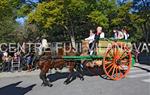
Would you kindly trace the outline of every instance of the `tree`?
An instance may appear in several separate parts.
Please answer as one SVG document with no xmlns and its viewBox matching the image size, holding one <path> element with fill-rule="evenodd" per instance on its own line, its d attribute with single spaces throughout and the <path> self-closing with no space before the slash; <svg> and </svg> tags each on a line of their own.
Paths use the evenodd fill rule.
<svg viewBox="0 0 150 95">
<path fill-rule="evenodd" d="M 117 11 L 116 13 L 117 7 L 116 0 L 97 0 L 97 2 L 94 2 L 93 6 L 92 4 L 92 9 L 89 15 L 88 16 L 89 19 L 92 24 L 95 24 L 95 26 L 102 26 L 105 31 L 108 31 L 105 33 L 109 35 L 108 36 L 110 35 L 112 31 L 111 32 L 113 25 L 112 26 L 112 21 L 116 16 Z"/>
<path fill-rule="evenodd" d="M 55 27 L 62 29 L 62 31 L 66 31 L 70 36 L 72 42 L 75 42 L 74 35 L 77 29 L 77 26 L 81 25 L 82 21 L 83 23 L 84 12 L 86 7 L 86 3 L 82 0 L 77 0 L 79 1 L 73 0 L 67 0 L 63 1 L 55 0 L 53 1 L 47 2 L 43 2 L 38 4 L 36 10 L 32 12 L 28 15 L 28 23 L 34 23 L 42 29 L 40 30 L 45 30 L 45 33 L 51 31 L 56 31 L 53 29 L 57 29 Z M 54 34 L 52 32 L 50 33 Z M 85 18 L 84 21 L 85 23 Z M 74 48 L 74 43 L 73 46 Z"/>
<path fill-rule="evenodd" d="M 133 0 L 133 8 L 132 6 L 133 10 L 133 13 L 139 16 L 139 19 L 140 17 L 143 21 L 139 26 L 142 30 L 144 35 L 143 38 L 143 40 L 144 38 L 147 43 L 150 41 L 149 35 L 150 37 L 150 31 L 149 33 L 150 27 L 150 2 L 149 2 L 146 0 Z"/>
<path fill-rule="evenodd" d="M 0 3 L 0 37 L 1 35 L 0 41 L 3 42 L 14 41 L 11 39 L 14 39 L 13 35 L 12 37 L 12 32 L 13 34 L 15 27 L 16 29 L 17 24 L 15 20 L 16 15 L 15 14 L 15 10 L 14 10 L 17 4 L 18 4 L 18 0 L 11 0 L 13 1 L 9 0 L 1 0 Z"/>
<path fill-rule="evenodd" d="M 30 24 L 35 24 L 38 28 L 41 33 L 49 35 L 51 39 L 52 40 L 68 39 L 71 38 L 72 43 L 73 41 L 74 43 L 75 39 L 80 39 L 85 37 L 89 33 L 85 33 L 85 31 L 87 31 L 93 27 L 95 28 L 98 26 L 102 26 L 107 32 L 105 33 L 109 35 L 107 36 L 112 36 L 112 29 L 115 27 L 124 28 L 128 29 L 129 32 L 131 36 L 131 40 L 134 41 L 139 40 L 141 37 L 139 26 L 145 21 L 139 14 L 135 13 L 132 12 L 132 10 L 133 2 L 128 2 L 128 0 L 122 0 L 122 2 L 117 3 L 116 0 L 65 0 L 51 0 L 53 1 L 45 0 L 40 0 L 40 2 L 36 4 L 36 5 L 33 10 L 29 12 L 27 22 Z M 52 36 L 55 35 L 55 37 Z"/>
</svg>

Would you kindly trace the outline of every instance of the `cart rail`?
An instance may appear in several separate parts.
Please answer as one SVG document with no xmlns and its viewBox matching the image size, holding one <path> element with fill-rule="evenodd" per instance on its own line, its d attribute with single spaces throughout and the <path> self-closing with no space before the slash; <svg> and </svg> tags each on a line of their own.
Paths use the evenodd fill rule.
<svg viewBox="0 0 150 95">
<path fill-rule="evenodd" d="M 90 61 L 98 59 L 103 59 L 103 56 L 97 56 L 93 55 L 91 56 L 63 56 L 62 58 L 65 60 L 92 60 Z"/>
</svg>

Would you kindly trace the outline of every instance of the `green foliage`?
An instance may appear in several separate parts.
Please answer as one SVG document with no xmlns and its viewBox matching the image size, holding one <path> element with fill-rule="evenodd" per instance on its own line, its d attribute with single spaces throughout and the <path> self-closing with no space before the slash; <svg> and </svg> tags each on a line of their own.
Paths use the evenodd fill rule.
<svg viewBox="0 0 150 95">
<path fill-rule="evenodd" d="M 15 39 L 15 37 L 11 34 L 13 34 L 15 27 L 16 29 L 17 24 L 15 20 L 16 15 L 15 14 L 15 9 L 18 3 L 18 0 L 0 0 L 0 41 L 3 42 L 8 42 L 16 40 Z"/>
<path fill-rule="evenodd" d="M 24 4 L 23 4 L 20 9 L 21 10 L 17 10 L 17 13 L 18 17 L 23 17 L 30 13 L 32 11 L 32 7 L 30 5 Z"/>
<path fill-rule="evenodd" d="M 90 12 L 92 13 L 87 16 L 91 19 L 91 21 L 97 25 L 107 28 L 108 26 L 108 19 L 102 12 L 98 11 L 92 11 L 94 12 Z"/>
<path fill-rule="evenodd" d="M 60 24 L 62 23 L 61 19 L 63 18 L 63 14 L 61 13 L 63 6 L 59 4 L 61 2 L 52 1 L 48 3 L 47 2 L 39 3 L 37 6 L 36 10 L 31 12 L 28 16 L 28 23 L 38 23 L 38 25 L 39 25 L 43 28 L 47 28 L 51 29 L 53 26 L 54 25 Z"/>
<path fill-rule="evenodd" d="M 28 16 L 28 18 L 27 22 L 29 23 L 33 23 L 40 27 L 40 31 L 42 32 L 43 30 L 47 32 L 47 34 L 50 34 L 49 32 L 51 31 L 51 35 L 52 34 L 55 33 L 56 29 L 55 27 L 62 29 L 58 31 L 62 32 L 65 31 L 67 32 L 65 33 L 69 33 L 69 35 L 73 33 L 74 35 L 75 30 L 78 31 L 78 26 L 85 22 L 86 18 L 85 14 L 85 9 L 87 8 L 87 4 L 83 1 L 85 0 L 66 0 L 63 2 L 64 1 L 54 0 L 50 2 L 42 2 L 38 4 L 35 10 L 31 12 Z"/>
<path fill-rule="evenodd" d="M 133 3 L 129 2 L 123 5 L 118 7 L 116 12 L 116 16 L 113 20 L 112 18 L 112 25 L 117 26 L 119 25 L 120 27 L 127 26 L 129 23 L 130 25 L 130 20 L 131 20 L 129 16 L 129 15 L 133 15 L 129 13 L 129 12 L 131 8 L 132 4 Z"/>
<path fill-rule="evenodd" d="M 115 27 L 119 27 L 120 29 L 125 27 L 129 32 L 130 36 L 130 40 L 135 41 L 139 40 L 144 36 L 144 38 L 148 38 L 148 34 L 149 36 L 150 34 L 148 31 L 150 26 L 149 21 L 149 13 L 150 13 L 146 6 L 140 6 L 140 7 L 139 11 L 135 12 L 131 12 L 133 11 L 133 4 L 137 4 L 141 1 L 139 0 L 133 0 L 133 2 L 128 2 L 128 0 L 122 0 L 126 2 L 123 2 L 117 3 L 117 0 L 40 0 L 40 2 L 39 3 L 35 3 L 30 0 L 27 2 L 23 0 L 25 2 L 21 2 L 21 0 L 0 0 L 0 34 L 1 38 L 0 40 L 7 41 L 10 37 L 10 39 L 15 38 L 13 34 L 14 34 L 16 33 L 17 37 L 13 40 L 18 41 L 25 37 L 26 39 L 34 37 L 33 38 L 32 40 L 36 39 L 36 36 L 40 36 L 41 35 L 46 34 L 50 40 L 56 41 L 60 41 L 61 39 L 65 40 L 69 40 L 71 36 L 72 36 L 76 37 L 74 38 L 80 40 L 88 36 L 89 33 L 88 33 L 90 29 L 96 29 L 97 26 L 102 26 L 106 31 L 107 35 L 112 37 L 113 32 L 111 31 Z M 25 25 L 24 26 L 25 29 L 16 29 L 17 25 L 15 21 L 16 17 L 27 17 L 27 20 Z M 20 31 L 18 35 L 17 34 L 18 31 Z M 144 35 L 142 35 L 143 32 Z M 8 39 L 3 39 L 6 38 Z"/>
<path fill-rule="evenodd" d="M 80 39 L 89 34 L 84 32 L 87 31 L 92 27 L 100 26 L 104 27 L 104 29 L 108 30 L 107 34 L 112 34 L 112 31 L 109 30 L 111 30 L 115 27 L 117 27 L 121 28 L 125 27 L 131 32 L 139 30 L 137 26 L 141 24 L 144 20 L 140 18 L 139 17 L 137 14 L 132 14 L 131 12 L 132 2 L 127 2 L 120 5 L 119 6 L 116 2 L 116 0 L 101 0 L 97 1 L 83 0 L 67 0 L 63 1 L 55 0 L 49 2 L 47 1 L 40 1 L 42 2 L 38 4 L 35 10 L 31 12 L 28 16 L 28 23 L 33 23 L 37 25 L 43 32 L 43 30 L 48 32 L 49 35 L 55 33 L 51 31 L 54 31 L 59 35 L 59 31 L 64 34 L 74 35 L 79 39 Z M 138 36 L 140 32 L 133 32 L 135 33 L 130 33 L 132 37 L 132 35 L 137 35 L 136 37 Z M 58 29 L 54 28 L 56 27 L 60 29 Z M 49 33 L 50 30 L 51 32 Z"/>
</svg>

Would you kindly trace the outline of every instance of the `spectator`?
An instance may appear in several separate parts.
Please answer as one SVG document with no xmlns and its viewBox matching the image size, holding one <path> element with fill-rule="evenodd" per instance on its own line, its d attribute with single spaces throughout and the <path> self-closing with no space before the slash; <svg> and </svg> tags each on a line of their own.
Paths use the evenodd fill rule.
<svg viewBox="0 0 150 95">
<path fill-rule="evenodd" d="M 30 54 L 29 52 L 26 56 L 25 54 L 25 57 L 27 65 L 27 69 L 30 73 L 32 70 L 32 62 L 34 55 L 31 51 Z"/>
<path fill-rule="evenodd" d="M 0 51 L 0 58 L 4 57 L 3 56 L 3 52 Z"/>
<path fill-rule="evenodd" d="M 13 60 L 16 62 L 18 62 L 20 57 L 20 52 L 18 51 L 14 53 Z"/>
<path fill-rule="evenodd" d="M 3 59 L 4 70 L 9 71 L 10 71 L 11 65 L 11 56 L 9 56 L 7 52 L 4 52 L 3 54 L 2 61 Z"/>
<path fill-rule="evenodd" d="M 3 69 L 3 63 L 2 60 L 3 54 L 0 50 L 0 73 Z"/>
</svg>

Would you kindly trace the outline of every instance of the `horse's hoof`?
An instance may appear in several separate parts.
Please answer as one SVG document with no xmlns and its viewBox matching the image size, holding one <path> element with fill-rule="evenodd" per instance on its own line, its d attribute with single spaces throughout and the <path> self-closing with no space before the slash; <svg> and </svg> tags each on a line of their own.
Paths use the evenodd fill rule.
<svg viewBox="0 0 150 95">
<path fill-rule="evenodd" d="M 64 84 L 67 85 L 67 82 L 65 80 Z"/>
<path fill-rule="evenodd" d="M 42 83 L 41 86 L 44 86 L 44 83 Z"/>
<path fill-rule="evenodd" d="M 81 81 L 85 81 L 84 80 L 83 76 L 82 78 L 80 78 Z"/>
<path fill-rule="evenodd" d="M 52 84 L 51 84 L 50 80 L 47 84 L 47 86 L 52 87 L 54 85 Z"/>
<path fill-rule="evenodd" d="M 41 86 L 45 86 L 43 87 L 48 86 L 44 83 L 42 83 Z"/>
<path fill-rule="evenodd" d="M 41 86 L 45 86 L 43 87 L 47 86 L 52 87 L 54 85 L 50 83 L 42 83 Z"/>
<path fill-rule="evenodd" d="M 66 82 L 62 83 L 66 85 Z"/>
<path fill-rule="evenodd" d="M 48 84 L 49 87 L 52 87 L 54 85 L 52 84 Z"/>
<path fill-rule="evenodd" d="M 64 81 L 64 84 L 67 85 L 70 83 L 68 81 Z"/>
</svg>

